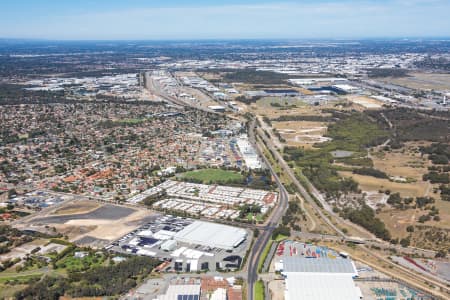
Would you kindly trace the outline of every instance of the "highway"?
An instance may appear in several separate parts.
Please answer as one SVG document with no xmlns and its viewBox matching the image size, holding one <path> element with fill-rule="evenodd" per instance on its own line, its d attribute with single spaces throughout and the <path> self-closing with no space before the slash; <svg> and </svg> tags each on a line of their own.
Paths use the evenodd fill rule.
<svg viewBox="0 0 450 300">
<path fill-rule="evenodd" d="M 258 263 L 262 253 L 279 221 L 286 211 L 288 207 L 289 196 L 287 191 L 272 166 L 263 153 L 255 138 L 254 131 L 249 130 L 249 141 L 253 144 L 271 172 L 277 184 L 279 191 L 279 199 L 278 203 L 270 217 L 268 223 L 256 239 L 250 253 L 249 254 L 247 268 L 248 273 L 247 280 L 248 285 L 247 292 L 247 300 L 254 300 L 254 287 L 258 277 Z M 251 121 L 251 126 L 254 126 L 255 121 Z"/>
<path fill-rule="evenodd" d="M 279 190 L 279 200 L 267 223 L 263 227 L 259 227 L 261 232 L 255 240 L 248 257 L 247 270 L 248 274 L 247 275 L 248 286 L 247 291 L 247 300 L 254 300 L 254 286 L 258 278 L 257 269 L 258 262 L 265 247 L 271 237 L 274 230 L 277 226 L 281 218 L 284 214 L 288 206 L 289 196 L 287 191 L 270 163 L 263 154 L 255 138 L 254 131 L 250 129 L 249 134 L 249 141 L 253 144 L 271 172 L 275 180 Z M 191 107 L 205 111 L 212 112 L 204 108 L 181 101 L 160 91 L 159 87 L 157 87 L 147 72 L 146 75 L 146 88 L 163 99 L 167 101 L 178 105 Z M 251 127 L 255 126 L 253 121 Z"/>
</svg>

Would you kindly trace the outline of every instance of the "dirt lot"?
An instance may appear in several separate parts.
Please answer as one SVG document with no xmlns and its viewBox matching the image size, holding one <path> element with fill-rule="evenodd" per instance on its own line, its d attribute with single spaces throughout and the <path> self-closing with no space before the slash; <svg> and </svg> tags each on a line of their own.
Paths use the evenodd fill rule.
<svg viewBox="0 0 450 300">
<path fill-rule="evenodd" d="M 388 83 L 392 83 L 404 86 L 415 89 L 425 89 L 446 90 L 450 90 L 450 74 L 426 73 L 411 73 L 409 77 L 396 78 L 392 78 L 388 77 L 388 78 L 381 80 Z"/>
<path fill-rule="evenodd" d="M 43 239 L 38 239 L 33 241 L 14 248 L 10 252 L 0 255 L 0 261 L 4 261 L 9 259 L 22 258 L 23 258 L 34 249 L 38 247 L 41 247 L 46 244 L 47 240 Z"/>
<path fill-rule="evenodd" d="M 23 229 L 31 229 L 44 232 L 53 227 L 59 232 L 68 236 L 70 241 L 75 241 L 82 240 L 84 245 L 89 245 L 95 247 L 99 247 L 108 242 L 119 238 L 154 217 L 153 213 L 145 209 L 120 206 L 109 204 L 102 204 L 96 203 L 97 208 L 93 208 L 93 204 L 88 201 L 79 201 L 69 203 L 53 211 L 43 214 L 38 214 L 24 223 L 16 226 Z M 66 212 L 74 211 L 74 207 L 79 207 L 78 211 L 71 214 Z M 65 212 L 64 216 L 60 212 Z M 81 211 L 85 212 L 79 213 Z"/>
<path fill-rule="evenodd" d="M 350 101 L 356 104 L 361 106 L 366 109 L 378 109 L 382 108 L 383 103 L 380 101 L 369 97 L 363 96 L 354 95 L 350 95 L 346 98 Z"/>
<path fill-rule="evenodd" d="M 270 295 L 271 293 L 270 299 L 275 300 L 283 300 L 284 298 L 285 285 L 284 280 L 274 280 L 269 282 L 269 287 Z"/>
<path fill-rule="evenodd" d="M 285 139 L 288 146 L 302 146 L 306 148 L 312 148 L 313 144 L 327 141 L 330 139 L 323 136 L 327 131 L 327 123 L 323 122 L 297 121 L 289 121 L 285 122 L 272 122 L 272 126 L 277 129 L 281 136 Z"/>
</svg>

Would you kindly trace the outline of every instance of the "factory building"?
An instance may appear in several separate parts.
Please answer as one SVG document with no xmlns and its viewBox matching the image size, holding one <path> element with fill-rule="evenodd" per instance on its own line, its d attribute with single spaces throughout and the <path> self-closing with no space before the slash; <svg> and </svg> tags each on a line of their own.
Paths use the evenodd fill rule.
<svg viewBox="0 0 450 300">
<path fill-rule="evenodd" d="M 169 286 L 165 294 L 159 296 L 154 300 L 199 300 L 200 298 L 201 287 L 200 284 L 180 284 L 176 285 L 169 285 Z"/>
<path fill-rule="evenodd" d="M 207 246 L 213 248 L 219 248 L 227 250 L 231 250 L 241 244 L 247 237 L 247 231 L 243 229 L 224 225 L 199 221 L 194 222 L 175 234 L 174 239 L 179 242 L 189 244 Z"/>
<path fill-rule="evenodd" d="M 292 300 L 299 299 L 306 300 L 359 300 L 363 298 L 361 290 L 355 284 L 353 280 L 358 274 L 354 262 L 350 259 L 344 257 L 325 247 L 314 246 L 314 245 L 289 241 L 280 243 L 277 250 L 277 255 L 282 258 L 279 262 L 275 263 L 275 267 L 285 278 L 285 300 Z"/>
</svg>

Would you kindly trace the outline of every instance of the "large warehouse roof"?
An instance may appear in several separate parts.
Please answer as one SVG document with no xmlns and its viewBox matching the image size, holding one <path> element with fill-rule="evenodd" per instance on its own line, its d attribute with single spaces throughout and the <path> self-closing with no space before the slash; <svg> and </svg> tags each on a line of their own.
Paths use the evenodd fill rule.
<svg viewBox="0 0 450 300">
<path fill-rule="evenodd" d="M 347 275 L 335 274 L 326 274 L 294 273 L 289 273 L 286 281 L 285 300 L 292 300 L 300 299 L 305 300 L 360 300 L 362 296 L 360 289 L 356 287 L 351 277 Z"/>
<path fill-rule="evenodd" d="M 174 239 L 178 241 L 190 244 L 194 244 L 230 250 L 237 246 L 245 240 L 247 236 L 247 232 L 246 230 L 230 226 L 200 221 L 196 221 L 175 234 Z"/>
<path fill-rule="evenodd" d="M 357 272 L 354 263 L 349 259 L 330 259 L 326 258 L 322 259 L 309 258 L 299 257 L 290 257 L 288 256 L 283 258 L 283 273 L 292 272 L 319 273 L 338 273 L 352 275 L 352 276 L 357 275 Z"/>
</svg>

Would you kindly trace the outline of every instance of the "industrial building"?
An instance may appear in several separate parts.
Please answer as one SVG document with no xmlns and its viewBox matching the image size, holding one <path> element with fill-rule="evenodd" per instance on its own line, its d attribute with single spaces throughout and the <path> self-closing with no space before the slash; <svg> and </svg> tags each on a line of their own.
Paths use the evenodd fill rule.
<svg viewBox="0 0 450 300">
<path fill-rule="evenodd" d="M 218 224 L 199 221 L 194 222 L 175 234 L 174 239 L 187 244 L 192 244 L 206 246 L 213 248 L 220 248 L 222 249 L 231 250 L 243 242 L 247 237 L 247 231 L 239 228 Z"/>
<path fill-rule="evenodd" d="M 317 259 L 302 257 L 288 256 L 283 258 L 283 268 L 282 272 L 289 273 L 304 273 L 327 274 L 337 273 L 340 274 L 349 275 L 350 277 L 357 276 L 356 268 L 353 262 L 349 259 L 337 259 L 339 258 L 331 259 L 327 258 Z"/>
<path fill-rule="evenodd" d="M 363 298 L 361 291 L 355 284 L 353 280 L 358 274 L 354 263 L 350 258 L 346 258 L 330 249 L 326 248 L 298 242 L 287 241 L 279 244 L 277 251 L 277 256 L 281 258 L 275 265 L 276 270 L 281 272 L 285 279 L 285 299 L 288 300 L 300 299 L 305 300 L 359 300 Z"/>
<path fill-rule="evenodd" d="M 241 153 L 242 153 L 243 157 L 243 158 L 248 169 L 253 170 L 259 170 L 263 168 L 263 165 L 258 154 L 253 146 L 249 141 L 247 136 L 246 135 L 242 135 L 241 137 L 237 139 L 237 144 Z"/>
<path fill-rule="evenodd" d="M 107 246 L 107 250 L 130 254 L 154 257 L 165 261 L 166 263 L 159 271 L 193 272 L 211 270 L 235 270 L 240 268 L 244 257 L 252 240 L 247 238 L 251 234 L 249 230 L 230 226 L 199 221 L 191 219 L 166 215 L 168 216 L 154 216 L 152 220 Z"/>
<path fill-rule="evenodd" d="M 154 300 L 199 300 L 200 298 L 200 294 L 201 288 L 200 284 L 181 284 L 179 285 L 169 285 L 168 289 L 165 294 L 159 296 Z"/>
<path fill-rule="evenodd" d="M 336 274 L 295 273 L 289 273 L 286 279 L 286 283 L 285 300 L 294 300 L 298 299 L 307 300 L 358 300 L 362 299 L 362 294 L 359 288 L 355 286 L 352 277 L 346 275 Z"/>
</svg>

